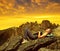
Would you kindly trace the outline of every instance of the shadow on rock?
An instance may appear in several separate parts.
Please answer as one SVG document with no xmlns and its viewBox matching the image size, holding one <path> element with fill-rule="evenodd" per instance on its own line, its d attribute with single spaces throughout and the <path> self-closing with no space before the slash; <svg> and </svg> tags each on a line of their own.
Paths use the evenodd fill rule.
<svg viewBox="0 0 60 51">
<path fill-rule="evenodd" d="M 38 51 L 40 48 L 48 46 L 57 40 L 55 39 L 57 38 L 53 38 L 48 37 L 40 39 L 39 39 L 32 41 L 30 41 L 21 45 L 18 49 L 17 51 Z"/>
<path fill-rule="evenodd" d="M 46 47 L 55 42 L 57 39 L 52 39 L 42 44 L 38 44 L 36 47 L 34 47 L 32 51 L 37 51 L 41 48 Z"/>
</svg>

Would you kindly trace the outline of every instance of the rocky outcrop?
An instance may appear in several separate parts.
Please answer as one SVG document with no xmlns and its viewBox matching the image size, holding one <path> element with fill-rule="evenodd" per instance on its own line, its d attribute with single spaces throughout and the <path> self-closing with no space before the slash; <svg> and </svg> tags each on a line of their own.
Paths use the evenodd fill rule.
<svg viewBox="0 0 60 51">
<path fill-rule="evenodd" d="M 8 43 L 8 45 L 5 50 L 6 51 L 10 50 L 14 50 L 20 45 L 22 41 L 22 37 L 21 37 L 17 35 L 18 36 L 13 37 Z"/>
<path fill-rule="evenodd" d="M 57 28 L 53 30 L 54 35 L 58 37 L 60 37 L 60 26 L 58 27 Z"/>
<path fill-rule="evenodd" d="M 45 51 L 43 49 L 52 51 L 53 49 L 53 51 L 56 50 L 60 50 L 60 45 L 59 47 L 60 43 L 60 38 L 59 40 L 55 37 L 46 37 L 41 39 L 31 40 L 24 43 L 22 43 L 22 37 L 18 35 L 16 36 L 14 36 L 13 38 L 11 37 L 8 42 L 7 40 L 1 47 L 0 45 L 0 51 Z"/>
<path fill-rule="evenodd" d="M 48 37 L 44 38 L 35 40 L 29 41 L 23 44 L 19 47 L 17 51 L 38 51 L 40 48 L 45 47 L 56 41 L 56 38 L 53 38 Z"/>
<path fill-rule="evenodd" d="M 59 26 L 54 23 L 53 25 L 50 21 L 46 20 L 43 20 L 41 24 L 41 29 L 45 29 L 49 28 L 53 29 L 58 27 Z"/>
<path fill-rule="evenodd" d="M 9 50 L 14 49 L 20 44 L 21 44 L 22 41 L 22 37 L 18 35 L 17 30 L 16 32 L 17 28 L 10 28 L 5 30 L 4 29 L 1 33 L 0 31 L 1 35 L 0 33 L 0 45 L 1 43 L 0 47 L 0 51 L 8 51 Z"/>
<path fill-rule="evenodd" d="M 60 50 L 60 38 L 57 37 L 55 36 L 55 37 L 45 37 L 46 38 L 36 39 L 36 40 L 30 40 L 24 43 L 22 43 L 24 39 L 23 36 L 24 35 L 24 31 L 26 28 L 29 28 L 31 30 L 32 33 L 37 32 L 37 31 L 43 30 L 49 27 L 52 28 L 53 32 L 51 33 L 55 34 L 59 36 L 60 33 L 60 27 L 57 27 L 57 25 L 54 24 L 54 25 L 50 23 L 49 21 L 46 20 L 43 21 L 43 20 L 41 24 L 38 24 L 37 22 L 34 23 L 33 22 L 29 23 L 28 22 L 20 26 L 17 28 L 17 27 L 13 27 L 5 30 L 2 30 L 0 31 L 0 51 L 45 51 L 46 50 L 46 51 L 55 51 L 58 50 L 59 51 Z M 55 28 L 54 30 L 53 28 Z M 41 26 L 43 26 L 41 27 Z M 54 26 L 56 26 L 54 27 Z M 45 26 L 44 25 L 45 25 Z M 53 28 L 52 28 L 53 27 Z"/>
<path fill-rule="evenodd" d="M 0 51 L 4 51 L 13 50 L 19 45 L 20 45 L 22 41 L 22 37 L 21 37 L 17 35 L 18 36 L 15 36 L 11 39 L 10 39 L 7 41 L 1 46 L 0 47 Z"/>
<path fill-rule="evenodd" d="M 18 32 L 16 31 L 17 29 L 16 28 L 13 28 L 10 30 L 10 29 L 6 30 L 5 32 L 7 32 L 7 35 L 6 36 L 3 35 L 3 37 L 7 38 L 7 40 L 4 41 L 4 39 L 1 42 L 4 41 L 4 43 L 2 43 L 2 45 L 0 45 L 0 51 L 38 51 L 40 48 L 43 48 L 43 47 L 49 49 L 49 47 L 46 47 L 52 44 L 52 43 L 56 42 L 57 39 L 55 37 L 45 37 L 46 38 L 36 39 L 36 40 L 30 40 L 28 42 L 25 43 L 22 43 L 23 40 L 23 37 L 19 35 Z M 9 33 L 11 33 L 10 35 Z M 1 36 L 2 34 L 0 34 Z M 8 36 L 8 38 L 6 36 Z M 1 40 L 1 37 L 0 37 Z M 9 31 L 8 31 L 9 30 Z M 4 33 L 3 33 L 4 34 Z M 9 36 L 8 36 L 9 35 Z"/>
</svg>

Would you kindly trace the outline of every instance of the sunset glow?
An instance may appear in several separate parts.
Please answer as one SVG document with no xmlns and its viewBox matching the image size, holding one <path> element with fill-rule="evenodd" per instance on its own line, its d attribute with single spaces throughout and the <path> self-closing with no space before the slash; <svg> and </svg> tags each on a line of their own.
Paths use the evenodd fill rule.
<svg viewBox="0 0 60 51">
<path fill-rule="evenodd" d="M 15 27 L 13 26 L 18 27 L 20 25 L 25 23 L 26 22 L 33 22 L 38 21 L 36 22 L 41 23 L 42 20 L 49 20 L 53 23 L 60 24 L 60 0 L 0 0 L 0 30 L 9 28 L 10 27 Z"/>
<path fill-rule="evenodd" d="M 9 16 L 3 17 L 1 17 L 0 20 L 0 30 L 9 28 L 10 27 L 16 27 L 20 26 L 20 25 L 25 23 L 28 22 L 33 22 L 38 21 L 36 22 L 41 23 L 42 20 L 49 20 L 53 23 L 60 24 L 60 16 L 56 15 L 55 16 L 53 15 L 54 16 L 50 15 L 48 16 L 46 15 L 44 16 L 22 16 L 24 17 L 16 16 L 18 17 L 14 16 L 8 17 Z"/>
</svg>

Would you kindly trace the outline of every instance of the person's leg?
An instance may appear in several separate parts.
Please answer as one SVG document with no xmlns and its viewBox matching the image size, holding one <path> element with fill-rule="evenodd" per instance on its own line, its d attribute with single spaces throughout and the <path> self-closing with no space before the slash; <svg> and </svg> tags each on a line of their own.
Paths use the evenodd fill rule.
<svg viewBox="0 0 60 51">
<path fill-rule="evenodd" d="M 25 29 L 24 34 L 24 39 L 29 40 L 28 37 L 28 29 Z"/>
<path fill-rule="evenodd" d="M 32 34 L 30 31 L 31 30 L 26 29 L 24 35 L 25 39 L 29 40 L 28 39 L 28 37 L 31 39 L 36 39 L 37 37 L 37 36 Z"/>
</svg>

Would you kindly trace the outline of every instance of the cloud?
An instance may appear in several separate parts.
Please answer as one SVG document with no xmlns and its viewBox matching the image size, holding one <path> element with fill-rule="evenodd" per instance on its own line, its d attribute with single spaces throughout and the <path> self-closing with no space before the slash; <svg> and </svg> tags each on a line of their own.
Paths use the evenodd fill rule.
<svg viewBox="0 0 60 51">
<path fill-rule="evenodd" d="M 60 0 L 48 0 L 51 2 L 60 3 Z"/>
<path fill-rule="evenodd" d="M 22 5 L 26 6 L 27 5 L 31 5 L 31 0 L 15 0 L 15 1 L 18 5 Z"/>
<path fill-rule="evenodd" d="M 24 5 L 24 4 L 23 0 L 15 0 L 15 3 L 19 5 Z"/>
<path fill-rule="evenodd" d="M 0 14 L 20 14 L 21 13 L 26 14 L 24 13 L 29 14 L 27 13 L 32 14 L 37 13 L 37 14 L 50 13 L 50 12 L 53 13 L 60 13 L 59 9 L 60 11 L 60 0 L 0 0 Z"/>
</svg>

